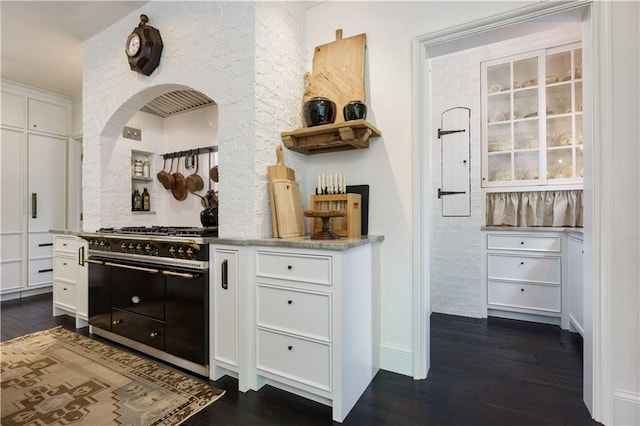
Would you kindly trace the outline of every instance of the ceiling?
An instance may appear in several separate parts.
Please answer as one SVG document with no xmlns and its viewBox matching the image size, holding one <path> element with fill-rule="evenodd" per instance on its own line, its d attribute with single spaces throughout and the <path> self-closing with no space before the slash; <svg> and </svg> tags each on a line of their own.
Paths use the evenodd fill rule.
<svg viewBox="0 0 640 426">
<path fill-rule="evenodd" d="M 71 97 L 80 97 L 82 92 L 82 43 L 94 35 L 146 4 L 149 1 L 9 1 L 1 0 L 0 5 L 1 29 L 0 66 L 2 78 L 62 94 Z"/>
</svg>

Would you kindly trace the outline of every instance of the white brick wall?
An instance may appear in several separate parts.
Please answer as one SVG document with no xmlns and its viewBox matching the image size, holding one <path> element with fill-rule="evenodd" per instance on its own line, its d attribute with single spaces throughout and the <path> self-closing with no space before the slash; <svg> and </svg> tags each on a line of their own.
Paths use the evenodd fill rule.
<svg viewBox="0 0 640 426">
<path fill-rule="evenodd" d="M 471 108 L 471 217 L 442 217 L 441 201 L 437 199 L 437 188 L 441 187 L 441 140 L 434 137 L 430 152 L 431 161 L 432 203 L 430 276 L 431 282 L 431 311 L 475 317 L 484 317 L 484 290 L 481 275 L 480 242 L 481 212 L 480 201 L 480 50 L 476 49 L 434 58 L 430 61 L 433 117 L 432 128 L 437 130 L 440 126 L 440 114 L 447 109 L 458 106 Z"/>
<path fill-rule="evenodd" d="M 143 105 L 160 94 L 177 89 L 195 89 L 205 94 L 218 103 L 220 183 L 220 198 L 225 201 L 220 207 L 221 236 L 234 237 L 271 235 L 269 216 L 260 213 L 270 211 L 265 182 L 267 164 L 275 163 L 274 151 L 281 130 L 290 128 L 291 117 L 299 116 L 297 102 L 303 90 L 300 70 L 304 57 L 301 23 L 305 22 L 302 3 L 206 2 L 152 2 L 85 42 L 83 63 L 83 140 L 85 159 L 83 175 L 84 225 L 86 231 L 113 225 L 116 218 L 110 213 L 129 203 L 122 195 L 128 193 L 130 166 L 124 162 L 121 145 L 117 140 L 122 128 Z M 140 12 L 149 16 L 149 23 L 161 31 L 164 47 L 160 65 L 149 78 L 130 71 L 123 50 L 126 37 L 137 24 Z M 127 219 L 134 220 L 129 214 L 117 223 Z M 266 103 L 257 103 L 258 99 L 267 99 Z"/>
</svg>

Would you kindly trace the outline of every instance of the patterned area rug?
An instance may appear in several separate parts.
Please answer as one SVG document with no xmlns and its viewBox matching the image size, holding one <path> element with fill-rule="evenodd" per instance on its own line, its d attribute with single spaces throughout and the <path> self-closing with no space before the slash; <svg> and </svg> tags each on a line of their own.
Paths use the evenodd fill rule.
<svg viewBox="0 0 640 426">
<path fill-rule="evenodd" d="M 70 331 L 59 327 L 27 335 L 0 344 L 2 353 L 0 375 L 1 425 L 58 425 L 77 424 L 97 426 L 108 425 L 177 425 L 221 397 L 224 391 L 205 384 L 158 364 Z"/>
</svg>

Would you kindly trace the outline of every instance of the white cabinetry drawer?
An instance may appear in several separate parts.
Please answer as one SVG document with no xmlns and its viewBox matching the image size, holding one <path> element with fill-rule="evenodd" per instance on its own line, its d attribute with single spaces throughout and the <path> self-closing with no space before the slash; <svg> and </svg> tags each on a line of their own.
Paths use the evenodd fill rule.
<svg viewBox="0 0 640 426">
<path fill-rule="evenodd" d="M 502 280 L 523 281 L 537 283 L 548 283 L 561 284 L 561 262 L 559 257 L 534 257 L 510 255 L 504 255 L 488 254 L 488 276 L 489 280 Z"/>
<path fill-rule="evenodd" d="M 53 272 L 53 264 L 52 266 L 53 261 L 51 257 L 48 258 L 31 260 L 30 259 L 28 267 L 29 271 L 28 284 L 30 286 L 42 284 L 49 284 L 52 282 Z"/>
<path fill-rule="evenodd" d="M 495 282 L 490 281 L 488 285 L 488 304 L 503 307 L 512 307 L 538 310 L 557 313 L 561 313 L 561 287 L 558 285 L 542 285 L 519 283 Z"/>
<path fill-rule="evenodd" d="M 59 251 L 64 251 L 68 252 L 75 253 L 75 238 L 70 236 L 55 236 L 53 243 L 54 250 Z"/>
<path fill-rule="evenodd" d="M 77 282 L 77 269 L 76 264 L 75 257 L 70 256 L 56 255 L 54 258 L 54 279 L 67 280 L 65 281 Z"/>
<path fill-rule="evenodd" d="M 50 233 L 33 233 L 28 235 L 29 240 L 28 255 L 30 259 L 42 257 L 48 257 L 52 256 L 53 250 L 52 251 L 53 243 L 53 235 Z"/>
<path fill-rule="evenodd" d="M 561 236 L 547 235 L 536 236 L 512 234 L 509 231 L 501 234 L 487 234 L 487 248 L 490 250 L 515 250 L 559 253 L 561 250 Z"/>
<path fill-rule="evenodd" d="M 329 342 L 331 338 L 330 332 L 331 328 L 330 316 L 331 308 L 331 298 L 329 294 L 314 293 L 259 285 L 257 289 L 257 325 L 306 336 L 312 338 Z"/>
<path fill-rule="evenodd" d="M 72 284 L 54 281 L 53 286 L 53 299 L 57 304 L 62 305 L 69 308 L 76 309 L 76 286 Z"/>
<path fill-rule="evenodd" d="M 256 258 L 256 272 L 257 276 L 271 278 L 311 283 L 325 285 L 332 285 L 332 259 L 330 256 L 310 255 L 303 255 L 284 253 L 265 251 L 258 251 Z"/>
<path fill-rule="evenodd" d="M 276 333 L 261 329 L 257 330 L 257 368 L 289 379 L 327 391 L 331 391 L 331 345 L 298 338 L 284 334 Z"/>
</svg>

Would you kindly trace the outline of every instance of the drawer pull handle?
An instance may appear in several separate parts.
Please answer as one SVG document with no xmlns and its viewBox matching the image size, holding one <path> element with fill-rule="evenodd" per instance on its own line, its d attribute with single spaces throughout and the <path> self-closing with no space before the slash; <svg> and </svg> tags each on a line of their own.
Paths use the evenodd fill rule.
<svg viewBox="0 0 640 426">
<path fill-rule="evenodd" d="M 41 243 L 37 245 L 39 246 L 37 247 L 39 247 L 53 246 L 53 243 Z"/>
<path fill-rule="evenodd" d="M 520 262 L 521 265 L 524 265 L 524 262 Z"/>
<path fill-rule="evenodd" d="M 131 299 L 131 301 L 135 304 L 136 304 L 140 303 L 141 299 L 137 296 L 133 296 Z"/>
<path fill-rule="evenodd" d="M 63 287 L 63 291 L 67 291 L 67 288 L 65 287 Z"/>
<path fill-rule="evenodd" d="M 221 264 L 221 286 L 224 290 L 228 289 L 228 260 L 224 259 Z"/>
<path fill-rule="evenodd" d="M 288 265 L 287 268 L 288 270 L 292 270 L 293 268 L 293 266 L 292 265 Z"/>
<path fill-rule="evenodd" d="M 524 292 L 524 288 L 521 288 L 521 292 Z"/>
<path fill-rule="evenodd" d="M 292 305 L 293 301 L 292 300 L 288 300 L 287 303 L 290 305 Z"/>
<path fill-rule="evenodd" d="M 521 241 L 521 245 L 524 245 L 524 241 Z"/>
<path fill-rule="evenodd" d="M 151 332 L 150 335 L 151 338 L 154 338 L 159 336 L 161 334 L 158 332 Z"/>
<path fill-rule="evenodd" d="M 117 320 L 113 320 L 112 323 L 114 325 L 122 324 L 123 322 L 123 320 L 121 319 L 115 319 Z"/>
<path fill-rule="evenodd" d="M 293 348 L 293 346 L 289 345 L 288 348 L 288 349 L 290 352 Z"/>
<path fill-rule="evenodd" d="M 67 263 L 65 262 L 62 263 L 64 264 L 62 265 L 67 266 Z"/>
<path fill-rule="evenodd" d="M 51 272 L 54 270 L 51 268 L 49 269 L 43 269 L 38 271 L 38 273 L 42 273 Z"/>
</svg>

